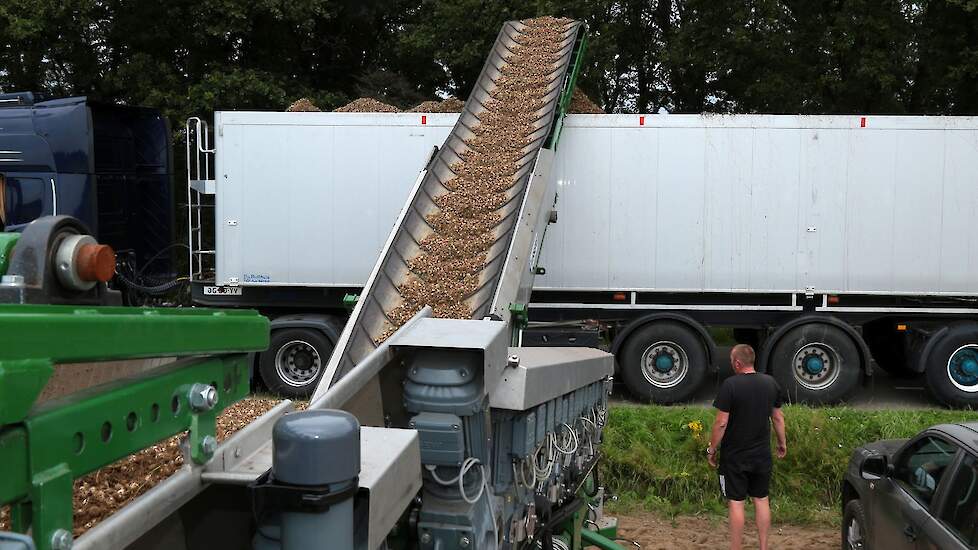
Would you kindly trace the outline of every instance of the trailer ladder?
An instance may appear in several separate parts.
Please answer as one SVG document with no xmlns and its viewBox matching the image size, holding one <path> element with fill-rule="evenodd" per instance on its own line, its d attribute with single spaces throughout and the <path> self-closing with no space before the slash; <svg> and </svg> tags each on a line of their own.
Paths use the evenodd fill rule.
<svg viewBox="0 0 978 550">
<path fill-rule="evenodd" d="M 208 220 L 213 222 L 214 199 L 216 187 L 212 174 L 212 167 L 215 157 L 215 149 L 211 148 L 211 138 L 207 123 L 198 117 L 192 117 L 187 120 L 185 128 L 185 140 L 187 184 L 188 276 L 191 284 L 196 281 L 213 281 L 216 266 L 215 233 L 213 224 L 207 225 Z"/>
</svg>

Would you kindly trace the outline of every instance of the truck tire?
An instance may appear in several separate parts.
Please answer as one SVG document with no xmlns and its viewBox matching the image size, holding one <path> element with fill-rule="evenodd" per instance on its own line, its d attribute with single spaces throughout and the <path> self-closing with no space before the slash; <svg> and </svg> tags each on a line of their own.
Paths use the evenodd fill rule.
<svg viewBox="0 0 978 550">
<path fill-rule="evenodd" d="M 846 503 L 843 513 L 842 530 L 841 534 L 842 542 L 841 546 L 843 550 L 862 550 L 866 548 L 868 539 L 867 534 L 868 525 L 866 522 L 865 514 L 860 499 L 854 499 Z"/>
<path fill-rule="evenodd" d="M 978 326 L 967 324 L 952 327 L 938 337 L 926 359 L 925 370 L 928 391 L 938 400 L 949 407 L 978 407 Z"/>
<path fill-rule="evenodd" d="M 272 331 L 268 350 L 261 353 L 259 361 L 259 373 L 268 390 L 287 398 L 307 398 L 312 394 L 324 372 L 333 348 L 332 343 L 319 331 L 306 328 L 286 328 Z"/>
<path fill-rule="evenodd" d="M 708 355 L 704 344 L 695 332 L 684 325 L 676 322 L 654 322 L 638 329 L 626 339 L 617 354 L 626 388 L 637 398 L 660 404 L 672 404 L 690 399 L 703 382 L 708 366 Z"/>
<path fill-rule="evenodd" d="M 806 323 L 790 330 L 774 345 L 769 365 L 771 373 L 788 396 L 790 401 L 820 405 L 842 402 L 858 387 L 862 368 L 859 352 L 855 342 L 840 328 L 824 323 Z"/>
</svg>

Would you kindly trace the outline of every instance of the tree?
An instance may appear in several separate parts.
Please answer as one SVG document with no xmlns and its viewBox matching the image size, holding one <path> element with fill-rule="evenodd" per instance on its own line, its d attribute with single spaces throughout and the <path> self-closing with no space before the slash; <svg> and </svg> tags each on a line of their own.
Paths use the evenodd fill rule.
<svg viewBox="0 0 978 550">
<path fill-rule="evenodd" d="M 37 0 L 0 4 L 0 91 L 31 90 L 57 95 L 87 94 L 97 99 L 158 107 L 177 125 L 189 114 L 207 115 L 214 109 L 281 109 L 297 97 L 308 97 L 327 110 L 364 94 L 404 107 L 441 95 L 468 96 L 503 21 L 553 13 L 585 21 L 589 28 L 589 47 L 579 85 L 608 111 L 737 112 L 978 114 L 978 0 L 567 0 L 388 0 L 169 0 L 165 2 L 133 2 L 125 0 Z"/>
</svg>

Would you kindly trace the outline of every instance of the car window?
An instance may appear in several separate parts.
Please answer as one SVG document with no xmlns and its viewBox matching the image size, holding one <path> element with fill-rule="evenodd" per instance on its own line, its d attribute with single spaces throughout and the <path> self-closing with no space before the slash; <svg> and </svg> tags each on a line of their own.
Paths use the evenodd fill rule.
<svg viewBox="0 0 978 550">
<path fill-rule="evenodd" d="M 922 503 L 929 506 L 945 472 L 952 461 L 957 450 L 953 445 L 936 437 L 928 436 L 915 442 L 901 454 L 897 460 L 895 477 L 900 484 Z"/>
<path fill-rule="evenodd" d="M 940 518 L 945 525 L 969 545 L 974 546 L 978 540 L 978 461 L 975 457 L 967 455 L 950 481 L 948 492 Z"/>
</svg>

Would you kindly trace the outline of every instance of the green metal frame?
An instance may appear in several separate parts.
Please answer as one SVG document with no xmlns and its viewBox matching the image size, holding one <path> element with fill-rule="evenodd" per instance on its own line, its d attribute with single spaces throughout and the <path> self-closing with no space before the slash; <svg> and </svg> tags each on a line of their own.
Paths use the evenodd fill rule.
<svg viewBox="0 0 978 550">
<path fill-rule="evenodd" d="M 570 104 L 583 61 L 587 46 L 587 26 L 582 23 L 572 54 L 571 63 L 568 71 L 566 80 L 559 100 L 553 128 L 545 148 L 556 150 L 561 133 L 564 119 Z"/>
<path fill-rule="evenodd" d="M 519 344 L 519 332 L 528 326 L 528 305 L 524 303 L 511 303 L 509 307 L 510 315 L 511 346 L 517 347 Z"/>
<path fill-rule="evenodd" d="M 150 309 L 119 307 L 88 307 L 41 305 L 0 305 L 0 331 L 5 343 L 0 348 L 0 425 L 20 421 L 25 417 L 54 370 L 51 365 L 122 359 L 200 355 L 238 351 L 259 351 L 267 348 L 269 334 L 268 321 L 253 311 L 241 310 L 228 311 L 190 308 L 182 309 Z"/>
<path fill-rule="evenodd" d="M 20 233 L 0 233 L 0 274 L 6 273 L 9 265 L 10 257 L 14 247 L 18 241 L 21 235 Z"/>
<path fill-rule="evenodd" d="M 626 550 L 616 542 L 617 534 L 617 524 L 598 530 L 591 530 L 586 527 L 588 512 L 588 507 L 584 506 L 576 511 L 561 527 L 563 535 L 568 539 L 571 548 L 575 550 L 593 546 L 606 550 Z M 597 500 L 588 496 L 588 493 L 595 493 L 595 476 L 589 474 L 582 487 L 578 492 L 578 497 L 585 499 L 590 505 L 600 505 Z"/>
<path fill-rule="evenodd" d="M 23 533 L 30 529 L 39 550 L 51 549 L 53 535 L 60 530 L 72 531 L 72 482 L 79 477 L 173 435 L 189 430 L 187 449 L 193 462 L 201 464 L 210 459 L 212 450 L 204 441 L 215 436 L 217 414 L 249 393 L 250 365 L 247 352 L 263 350 L 268 346 L 268 320 L 254 312 L 195 309 L 162 310 L 114 307 L 32 306 L 0 306 L 0 331 L 6 343 L 0 349 L 0 466 L 0 504 L 12 504 L 12 528 Z M 192 356 L 149 370 L 138 377 L 122 379 L 35 405 L 35 401 L 57 365 L 70 370 L 72 363 L 178 356 Z M 213 385 L 218 393 L 217 405 L 208 410 L 193 410 L 189 397 L 194 384 Z"/>
</svg>

